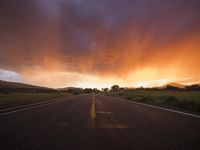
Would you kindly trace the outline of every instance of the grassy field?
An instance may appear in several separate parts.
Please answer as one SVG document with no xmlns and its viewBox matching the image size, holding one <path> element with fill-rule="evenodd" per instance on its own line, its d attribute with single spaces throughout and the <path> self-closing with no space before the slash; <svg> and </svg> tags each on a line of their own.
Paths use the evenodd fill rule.
<svg viewBox="0 0 200 150">
<path fill-rule="evenodd" d="M 165 91 L 156 91 L 140 90 L 142 91 L 137 90 L 135 91 L 124 91 L 112 92 L 108 93 L 109 96 L 113 96 L 129 100 L 150 104 L 162 106 L 174 108 L 177 108 L 189 111 L 198 112 L 199 114 L 200 110 L 200 91 L 189 92 L 185 92 Z"/>
<path fill-rule="evenodd" d="M 60 93 L 54 92 L 56 93 L 30 93 L 14 94 L 0 94 L 0 108 L 11 106 L 19 105 L 24 104 L 28 104 L 32 103 L 39 102 L 52 99 L 65 97 L 71 95 L 68 93 Z"/>
</svg>

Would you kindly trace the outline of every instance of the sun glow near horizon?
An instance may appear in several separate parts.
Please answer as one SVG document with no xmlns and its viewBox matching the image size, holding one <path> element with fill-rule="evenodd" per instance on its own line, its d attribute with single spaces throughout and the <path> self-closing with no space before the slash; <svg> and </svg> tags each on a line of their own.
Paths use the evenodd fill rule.
<svg viewBox="0 0 200 150">
<path fill-rule="evenodd" d="M 14 1 L 11 3 L 8 1 L 3 1 L 0 15 L 1 17 L 0 25 L 5 28 L 0 29 L 0 80 L 7 80 L 16 81 L 55 88 L 62 87 L 104 88 L 117 84 L 123 87 L 148 87 L 161 86 L 170 82 L 176 82 L 184 84 L 200 83 L 200 71 L 199 67 L 200 63 L 200 29 L 200 23 L 199 18 L 200 14 L 198 1 L 167 1 L 163 2 L 156 0 L 153 3 L 148 0 L 144 1 L 127 1 L 117 0 L 114 5 L 108 1 L 84 1 L 84 3 L 77 1 L 69 1 L 57 0 L 56 4 L 54 0 L 42 1 L 29 0 L 21 3 Z M 14 10 L 12 6 L 17 6 Z M 132 9 L 135 7 L 139 9 Z"/>
<path fill-rule="evenodd" d="M 136 87 L 134 88 L 143 87 L 157 87 L 162 86 L 171 82 L 176 82 L 182 84 L 190 84 L 199 82 L 198 78 L 187 77 L 177 78 L 178 77 L 170 78 L 159 78 L 159 75 L 157 79 L 156 80 L 156 75 L 155 70 L 153 74 L 152 75 L 152 70 L 150 74 L 146 73 L 148 72 L 132 73 L 131 75 L 124 77 L 104 77 L 92 75 L 88 75 L 79 73 L 57 72 L 45 72 L 43 71 L 30 76 L 28 72 L 28 74 L 24 74 L 20 77 L 24 83 L 34 84 L 53 88 L 73 87 L 90 88 L 96 88 L 100 89 L 105 88 L 109 88 L 113 85 L 117 84 L 121 87 Z M 14 78 L 13 76 L 11 80 L 15 79 Z"/>
<path fill-rule="evenodd" d="M 74 87 L 89 88 L 95 88 L 100 89 L 105 88 L 109 88 L 113 85 L 117 84 L 121 87 L 127 87 L 134 88 L 145 87 L 143 88 L 150 87 L 159 87 L 167 84 L 173 82 L 186 85 L 192 84 L 199 83 L 199 78 L 197 77 L 179 77 L 175 76 L 170 78 L 163 78 L 154 70 L 149 71 L 149 69 L 146 69 L 142 71 L 141 70 L 126 76 L 120 77 L 113 76 L 105 77 L 98 76 L 78 73 L 72 72 L 73 73 L 65 72 L 60 72 L 54 71 L 56 72 L 48 71 L 37 72 L 33 73 L 27 72 L 22 75 L 16 73 L 11 71 L 1 70 L 0 79 L 1 80 L 5 79 L 5 75 L 7 76 L 6 80 L 11 81 L 16 81 L 31 84 L 49 87 L 52 88 Z M 20 81 L 18 80 L 20 77 Z"/>
</svg>

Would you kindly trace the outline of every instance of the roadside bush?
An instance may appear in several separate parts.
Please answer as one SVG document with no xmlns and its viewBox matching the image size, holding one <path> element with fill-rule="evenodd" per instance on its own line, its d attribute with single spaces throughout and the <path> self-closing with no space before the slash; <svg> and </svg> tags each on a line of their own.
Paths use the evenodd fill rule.
<svg viewBox="0 0 200 150">
<path fill-rule="evenodd" d="M 120 93 L 122 92 L 118 93 L 117 92 L 117 96 L 124 96 L 124 93 Z"/>
<path fill-rule="evenodd" d="M 126 96 L 126 99 L 129 100 L 133 100 L 133 97 L 129 96 Z"/>
<path fill-rule="evenodd" d="M 196 111 L 199 112 L 200 112 L 200 102 L 198 102 L 196 107 Z"/>
<path fill-rule="evenodd" d="M 193 110 L 197 110 L 198 107 L 197 106 L 196 101 L 192 101 L 184 100 L 183 101 L 179 101 L 176 105 L 178 107 L 184 109 L 191 110 L 195 111 Z"/>
<path fill-rule="evenodd" d="M 164 96 L 166 97 L 161 97 L 162 101 L 163 100 L 162 104 L 167 105 L 176 105 L 174 104 L 178 103 L 178 99 L 176 97 L 172 96 Z"/>
<path fill-rule="evenodd" d="M 150 96 L 145 96 L 141 97 L 140 101 L 146 103 L 152 103 L 153 102 L 153 98 Z"/>
</svg>

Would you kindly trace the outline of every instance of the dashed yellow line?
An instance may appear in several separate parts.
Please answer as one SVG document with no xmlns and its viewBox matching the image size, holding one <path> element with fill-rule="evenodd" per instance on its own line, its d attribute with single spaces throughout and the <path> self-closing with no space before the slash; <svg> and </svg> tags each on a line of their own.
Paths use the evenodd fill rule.
<svg viewBox="0 0 200 150">
<path fill-rule="evenodd" d="M 92 119 L 95 119 L 96 117 L 96 107 L 94 95 L 93 95 L 92 99 L 91 106 L 90 114 Z"/>
</svg>

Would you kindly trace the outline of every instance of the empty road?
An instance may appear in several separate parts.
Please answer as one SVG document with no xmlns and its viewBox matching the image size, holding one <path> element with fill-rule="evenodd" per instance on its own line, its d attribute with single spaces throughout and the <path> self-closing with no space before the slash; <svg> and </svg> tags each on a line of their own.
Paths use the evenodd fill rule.
<svg viewBox="0 0 200 150">
<path fill-rule="evenodd" d="M 114 98 L 101 95 L 85 94 L 66 98 L 43 104 L 41 104 L 14 109 L 9 109 L 0 113 L 0 150 L 200 150 L 200 118 L 196 117 L 151 107 Z"/>
</svg>

